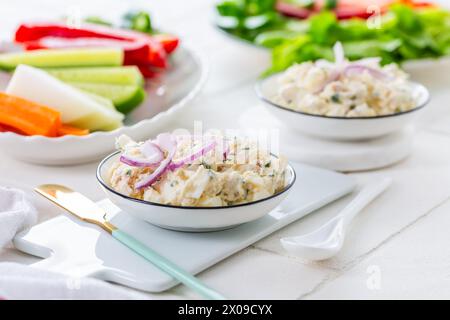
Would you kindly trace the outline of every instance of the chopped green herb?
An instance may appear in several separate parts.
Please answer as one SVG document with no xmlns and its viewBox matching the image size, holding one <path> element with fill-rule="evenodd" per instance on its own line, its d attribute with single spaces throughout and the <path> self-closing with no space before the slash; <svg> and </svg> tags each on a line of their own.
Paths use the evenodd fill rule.
<svg viewBox="0 0 450 320">
<path fill-rule="evenodd" d="M 340 99 L 340 95 L 337 93 L 333 94 L 331 97 L 331 101 L 335 103 L 339 103 L 341 102 Z"/>
<path fill-rule="evenodd" d="M 211 165 L 207 164 L 206 162 L 202 161 L 201 164 L 205 169 L 211 169 Z"/>
<path fill-rule="evenodd" d="M 250 190 L 249 189 L 245 189 L 244 200 L 247 200 Z"/>
</svg>

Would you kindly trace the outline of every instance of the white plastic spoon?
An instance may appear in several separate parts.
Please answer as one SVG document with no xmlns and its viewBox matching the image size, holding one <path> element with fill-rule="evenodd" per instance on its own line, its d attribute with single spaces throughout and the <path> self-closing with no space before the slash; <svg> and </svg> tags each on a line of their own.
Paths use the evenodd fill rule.
<svg viewBox="0 0 450 320">
<path fill-rule="evenodd" d="M 391 183 L 392 179 L 387 177 L 370 184 L 363 188 L 360 192 L 338 215 L 316 230 L 305 235 L 293 237 L 281 238 L 281 245 L 289 252 L 307 260 L 322 260 L 330 258 L 339 252 L 343 245 L 346 230 L 353 219 L 361 210 L 385 190 Z"/>
</svg>

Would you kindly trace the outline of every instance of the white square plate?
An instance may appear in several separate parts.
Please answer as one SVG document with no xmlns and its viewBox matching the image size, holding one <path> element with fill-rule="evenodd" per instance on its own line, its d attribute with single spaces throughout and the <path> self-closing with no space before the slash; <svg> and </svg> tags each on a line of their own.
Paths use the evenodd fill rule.
<svg viewBox="0 0 450 320">
<path fill-rule="evenodd" d="M 99 205 L 103 207 L 114 224 L 191 273 L 196 274 L 281 228 L 352 191 L 355 186 L 353 179 L 342 174 L 297 163 L 292 163 L 297 173 L 297 180 L 290 193 L 280 206 L 267 215 L 255 221 L 224 231 L 200 233 L 190 233 L 166 230 L 142 221 L 122 212 L 108 200 L 99 201 Z M 45 259 L 33 265 L 77 277 L 88 276 L 117 283 L 145 291 L 158 292 L 165 290 L 177 284 L 177 281 L 159 270 L 150 263 L 120 243 L 98 227 L 80 221 L 70 216 L 61 215 L 35 226 L 17 235 L 14 241 L 16 248 L 22 251 Z"/>
</svg>

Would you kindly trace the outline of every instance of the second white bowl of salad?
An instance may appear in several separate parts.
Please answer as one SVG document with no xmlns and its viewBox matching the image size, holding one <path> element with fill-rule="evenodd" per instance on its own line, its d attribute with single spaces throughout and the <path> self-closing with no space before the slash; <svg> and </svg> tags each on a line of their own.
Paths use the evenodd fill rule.
<svg viewBox="0 0 450 320">
<path fill-rule="evenodd" d="M 418 114 L 429 101 L 429 91 L 422 85 L 408 80 L 408 75 L 394 64 L 380 65 L 380 57 L 368 58 L 350 62 L 345 59 L 341 45 L 338 42 L 335 46 L 335 63 L 323 60 L 293 65 L 284 72 L 273 75 L 259 82 L 256 86 L 257 93 L 271 113 L 290 128 L 311 135 L 327 139 L 346 140 L 360 140 L 374 138 L 400 130 L 414 121 Z"/>
<path fill-rule="evenodd" d="M 119 150 L 105 158 L 100 164 L 97 171 L 97 178 L 110 200 L 125 212 L 163 228 L 185 231 L 208 231 L 225 229 L 260 218 L 275 208 L 287 195 L 295 180 L 295 171 L 284 158 L 275 156 L 260 148 L 257 143 L 244 139 L 216 136 L 195 137 L 191 136 L 177 136 L 167 133 L 157 135 L 156 139 L 138 143 L 125 136 L 118 139 L 117 146 Z"/>
</svg>

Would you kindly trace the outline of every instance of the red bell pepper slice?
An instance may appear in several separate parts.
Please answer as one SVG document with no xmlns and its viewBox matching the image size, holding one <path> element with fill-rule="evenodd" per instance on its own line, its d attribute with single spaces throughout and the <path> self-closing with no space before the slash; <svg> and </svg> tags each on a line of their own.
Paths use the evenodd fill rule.
<svg viewBox="0 0 450 320">
<path fill-rule="evenodd" d="M 380 9 L 380 13 L 384 13 L 394 1 L 392 0 L 338 0 L 336 8 L 332 9 L 335 13 L 337 18 L 340 19 L 360 18 L 367 19 L 374 13 L 366 10 L 372 5 L 377 5 Z M 294 17 L 301 19 L 306 19 L 312 14 L 320 12 L 325 5 L 325 0 L 315 0 L 313 8 L 309 9 L 281 0 L 276 2 L 276 10 L 287 16 Z"/>
<path fill-rule="evenodd" d="M 277 1 L 276 6 L 276 10 L 282 14 L 289 17 L 293 17 L 301 19 L 305 19 L 311 14 L 314 12 L 312 9 L 303 8 L 298 6 L 297 5 L 282 1 Z"/>
<path fill-rule="evenodd" d="M 159 73 L 148 65 L 143 64 L 139 64 L 137 65 L 136 65 L 140 71 L 143 76 L 147 79 L 156 77 L 158 74 Z"/>
<path fill-rule="evenodd" d="M 171 35 L 165 34 L 158 34 L 151 36 L 162 45 L 164 49 L 167 54 L 170 54 L 178 47 L 179 43 L 179 39 L 176 37 Z"/>
<path fill-rule="evenodd" d="M 400 0 L 399 3 L 410 6 L 415 9 L 430 8 L 435 8 L 439 7 L 439 5 L 428 1 L 407 0 Z"/>
<path fill-rule="evenodd" d="M 150 38 L 149 36 L 143 33 L 136 32 L 131 30 L 119 29 L 101 25 L 93 24 L 84 24 L 81 28 L 70 27 L 62 23 L 25 23 L 20 25 L 16 32 L 15 37 L 15 42 L 24 42 L 36 40 L 46 36 L 51 36 L 68 38 L 91 37 L 133 41 Z"/>
<path fill-rule="evenodd" d="M 21 43 L 35 41 L 47 36 L 66 38 L 100 38 L 120 40 L 135 42 L 145 42 L 149 48 L 148 63 L 156 67 L 163 68 L 167 67 L 167 58 L 165 50 L 161 44 L 150 36 L 139 32 L 129 30 L 119 29 L 99 25 L 87 24 L 79 28 L 72 28 L 64 24 L 58 23 L 27 23 L 20 25 L 15 34 L 15 41 Z"/>
</svg>

